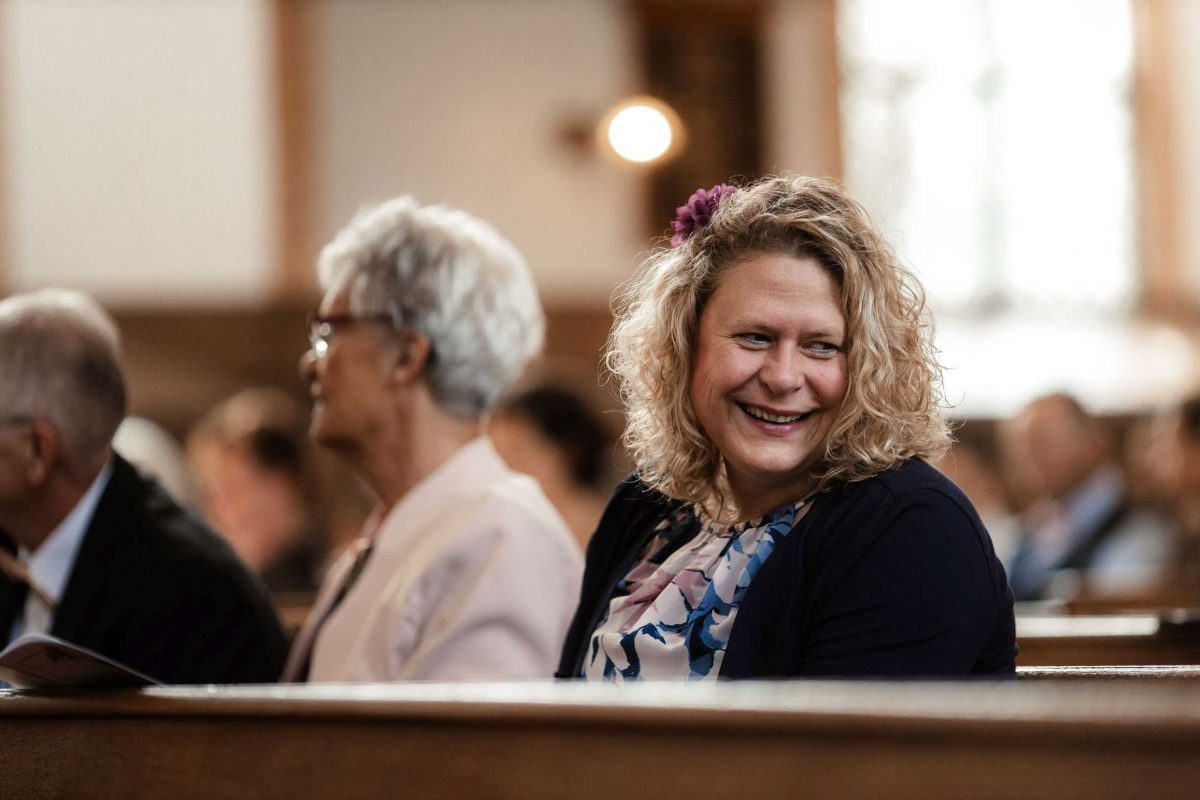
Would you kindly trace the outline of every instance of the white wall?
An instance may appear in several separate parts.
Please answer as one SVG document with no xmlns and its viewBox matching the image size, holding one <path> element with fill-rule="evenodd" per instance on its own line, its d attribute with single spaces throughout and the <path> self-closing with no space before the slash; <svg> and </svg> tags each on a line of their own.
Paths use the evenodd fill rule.
<svg viewBox="0 0 1200 800">
<path fill-rule="evenodd" d="M 0 276 L 10 289 L 66 283 L 120 304 L 252 304 L 269 297 L 276 283 L 278 251 L 275 103 L 272 94 L 271 3 L 260 0 L 0 0 L 0 254 Z M 458 205 L 491 221 L 526 253 L 548 302 L 600 305 L 633 268 L 645 246 L 639 176 L 610 161 L 574 151 L 560 141 L 559 130 L 573 120 L 596 117 L 608 104 L 638 89 L 626 4 L 618 0 L 310 0 L 313 140 L 313 209 L 310 256 L 362 205 L 408 191 L 424 201 Z M 765 42 L 769 168 L 829 172 L 824 120 L 811 113 L 825 77 L 810 73 L 817 5 L 809 0 L 779 0 Z M 1200 2 L 1170 0 L 1179 235 L 1177 250 L 1194 297 L 1200 293 L 1200 167 L 1200 63 L 1191 45 L 1200 35 Z"/>
<path fill-rule="evenodd" d="M 631 40 L 622 3 L 612 0 L 408 0 L 394 3 L 321 1 L 312 6 L 314 97 L 314 254 L 361 206 L 406 193 L 425 203 L 443 203 L 462 208 L 491 222 L 526 255 L 546 301 L 564 304 L 605 304 L 614 285 L 630 275 L 643 242 L 638 177 L 620 165 L 572 150 L 559 140 L 563 125 L 580 116 L 598 118 L 605 108 L 635 88 Z"/>
<path fill-rule="evenodd" d="M 0 5 L 0 104 L 3 113 L 2 154 L 4 281 L 13 291 L 58 284 L 90 291 L 104 301 L 121 304 L 252 303 L 267 296 L 276 278 L 274 107 L 271 95 L 269 5 L 263 0 L 173 0 L 167 3 L 120 0 L 4 0 Z"/>
</svg>

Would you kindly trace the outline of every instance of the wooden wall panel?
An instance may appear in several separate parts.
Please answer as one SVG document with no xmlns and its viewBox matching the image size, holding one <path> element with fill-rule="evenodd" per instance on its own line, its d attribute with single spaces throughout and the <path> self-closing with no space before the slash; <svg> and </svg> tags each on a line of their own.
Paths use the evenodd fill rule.
<svg viewBox="0 0 1200 800">
<path fill-rule="evenodd" d="M 656 236 L 667 231 L 676 207 L 682 205 L 693 191 L 738 177 L 745 179 L 757 177 L 762 171 L 762 41 L 763 4 L 757 0 L 730 2 L 719 0 L 643 0 L 636 5 L 641 45 L 642 79 L 646 90 L 672 106 L 682 118 L 687 134 L 686 147 L 678 158 L 652 171 L 650 197 L 646 225 L 647 235 Z"/>
<path fill-rule="evenodd" d="M 279 388 L 303 400 L 307 398 L 307 390 L 298 377 L 298 360 L 308 347 L 305 317 L 313 304 L 287 301 L 262 309 L 191 309 L 169 310 L 117 309 L 112 310 L 123 335 L 133 413 L 152 418 L 179 436 L 210 406 L 246 386 L 266 385 Z M 600 378 L 600 355 L 612 320 L 608 310 L 569 307 L 548 309 L 547 345 L 543 361 L 546 371 L 595 386 Z M 615 399 L 610 396 L 609 408 L 615 408 Z"/>
<path fill-rule="evenodd" d="M 274 56 L 277 126 L 279 134 L 278 176 L 279 239 L 278 292 L 284 298 L 308 298 L 316 293 L 312 262 L 311 221 L 312 217 L 311 196 L 312 168 L 311 122 L 312 96 L 309 53 L 311 49 L 307 0 L 274 0 L 272 7 L 274 40 L 270 43 Z"/>
</svg>

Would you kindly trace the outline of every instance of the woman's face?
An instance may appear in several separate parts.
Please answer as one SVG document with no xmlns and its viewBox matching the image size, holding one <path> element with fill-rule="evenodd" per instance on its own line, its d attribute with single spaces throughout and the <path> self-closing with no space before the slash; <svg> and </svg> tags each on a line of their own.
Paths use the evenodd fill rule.
<svg viewBox="0 0 1200 800">
<path fill-rule="evenodd" d="M 816 260 L 777 253 L 761 253 L 727 267 L 701 314 L 690 394 L 698 420 L 723 457 L 731 489 L 744 519 L 759 515 L 787 501 L 798 499 L 816 487 L 811 474 L 847 390 L 846 327 L 835 280 Z"/>
<path fill-rule="evenodd" d="M 335 450 L 362 450 L 385 441 L 383 434 L 395 418 L 390 352 L 380 334 L 380 325 L 353 322 L 349 299 L 344 292 L 327 294 L 319 308 L 319 313 L 324 317 L 344 320 L 336 325 L 324 352 L 319 355 L 310 350 L 301 357 L 300 375 L 308 384 L 314 401 L 310 433 L 312 440 Z"/>
</svg>

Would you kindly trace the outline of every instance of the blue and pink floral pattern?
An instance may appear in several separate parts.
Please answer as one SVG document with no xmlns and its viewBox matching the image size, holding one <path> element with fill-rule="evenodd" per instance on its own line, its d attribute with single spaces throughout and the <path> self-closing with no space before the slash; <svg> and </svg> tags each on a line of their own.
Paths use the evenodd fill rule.
<svg viewBox="0 0 1200 800">
<path fill-rule="evenodd" d="M 587 678 L 617 681 L 648 679 L 710 680 L 717 677 L 739 606 L 755 574 L 806 509 L 807 499 L 778 508 L 759 519 L 730 526 L 716 525 L 687 507 L 662 520 L 647 551 L 649 555 L 638 563 L 617 586 L 606 616 L 593 633 L 585 674 Z"/>
</svg>

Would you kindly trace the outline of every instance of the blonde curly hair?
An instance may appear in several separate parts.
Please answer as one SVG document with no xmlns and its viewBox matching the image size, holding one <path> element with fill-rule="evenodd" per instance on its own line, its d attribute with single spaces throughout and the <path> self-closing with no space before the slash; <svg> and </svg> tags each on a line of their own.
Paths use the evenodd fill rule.
<svg viewBox="0 0 1200 800">
<path fill-rule="evenodd" d="M 756 253 L 779 253 L 816 260 L 830 272 L 840 288 L 841 307 L 847 323 L 846 359 L 848 387 L 813 474 L 823 490 L 835 482 L 864 480 L 914 457 L 935 458 L 945 452 L 951 441 L 941 402 L 941 367 L 937 361 L 922 288 L 874 228 L 865 210 L 832 181 L 801 176 L 767 177 L 723 199 L 711 219 L 677 247 L 655 250 L 614 299 L 615 320 L 604 359 L 617 381 L 628 413 L 624 439 L 645 483 L 668 496 L 696 503 L 716 518 L 735 514 L 725 482 L 721 455 L 697 419 L 689 392 L 701 313 L 725 268 Z"/>
</svg>

